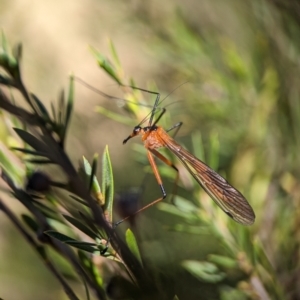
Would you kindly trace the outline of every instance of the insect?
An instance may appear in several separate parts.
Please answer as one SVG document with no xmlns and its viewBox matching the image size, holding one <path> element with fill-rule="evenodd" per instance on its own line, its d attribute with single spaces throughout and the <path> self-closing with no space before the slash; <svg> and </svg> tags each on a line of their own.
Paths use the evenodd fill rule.
<svg viewBox="0 0 300 300">
<path fill-rule="evenodd" d="M 160 95 L 159 93 L 151 92 L 157 95 L 157 97 L 147 126 L 143 127 L 140 125 L 135 126 L 132 132 L 123 142 L 124 145 L 133 137 L 140 135 L 146 149 L 148 158 L 154 174 L 162 192 L 162 197 L 141 208 L 139 212 L 153 205 L 166 198 L 167 194 L 164 187 L 154 159 L 154 156 L 174 169 L 178 174 L 178 170 L 174 164 L 160 153 L 156 150 L 164 146 L 168 149 L 179 159 L 194 178 L 207 193 L 225 213 L 238 223 L 245 225 L 250 225 L 254 223 L 255 217 L 254 211 L 242 194 L 228 183 L 224 178 L 199 159 L 187 151 L 167 133 L 174 128 L 179 128 L 182 124 L 181 122 L 174 125 L 173 127 L 166 131 L 162 127 L 157 124 L 166 111 L 164 107 L 154 122 L 153 122 L 155 111 L 157 112 Z M 147 90 L 137 88 L 137 89 L 148 92 Z"/>
<path fill-rule="evenodd" d="M 228 183 L 224 178 L 199 159 L 186 150 L 169 135 L 168 131 L 176 128 L 179 129 L 182 124 L 181 122 L 177 123 L 167 131 L 157 125 L 159 121 L 165 113 L 167 109 L 163 108 L 157 118 L 153 121 L 155 114 L 160 108 L 158 107 L 160 97 L 159 93 L 135 87 L 130 87 L 132 88 L 156 95 L 156 99 L 149 120 L 148 125 L 144 127 L 141 126 L 142 122 L 134 128 L 132 132 L 123 142 L 124 145 L 133 137 L 140 135 L 147 151 L 147 155 L 154 174 L 162 192 L 162 197 L 152 202 L 138 210 L 133 214 L 121 220 L 118 224 L 128 219 L 133 215 L 144 210 L 166 198 L 167 194 L 165 190 L 155 161 L 154 156 L 174 169 L 178 175 L 178 170 L 174 164 L 160 153 L 156 150 L 163 147 L 168 148 L 181 162 L 199 184 L 223 211 L 230 217 L 237 222 L 244 225 L 250 225 L 254 223 L 255 219 L 255 214 L 251 206 L 242 194 Z M 94 88 L 91 88 L 97 93 L 107 98 L 114 99 L 120 99 L 108 95 Z M 76 79 L 89 86 L 78 78 Z"/>
</svg>

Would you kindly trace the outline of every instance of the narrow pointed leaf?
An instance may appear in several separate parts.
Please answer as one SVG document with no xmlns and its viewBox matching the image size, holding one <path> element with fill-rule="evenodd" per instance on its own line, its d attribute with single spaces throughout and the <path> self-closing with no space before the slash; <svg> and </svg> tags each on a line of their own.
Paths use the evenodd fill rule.
<svg viewBox="0 0 300 300">
<path fill-rule="evenodd" d="M 74 78 L 72 75 L 70 79 L 69 90 L 68 99 L 67 103 L 65 119 L 64 125 L 65 129 L 66 130 L 69 124 L 70 118 L 72 113 L 74 100 Z"/>
<path fill-rule="evenodd" d="M 31 96 L 37 107 L 38 107 L 39 111 L 44 119 L 49 120 L 50 120 L 50 117 L 46 108 L 43 103 L 39 100 L 37 96 L 32 93 Z"/>
<path fill-rule="evenodd" d="M 73 195 L 69 195 L 70 197 L 71 198 L 79 203 L 88 207 L 90 206 L 85 202 L 85 201 L 80 198 L 77 197 Z"/>
<path fill-rule="evenodd" d="M 218 268 L 213 264 L 208 262 L 204 262 L 188 260 L 182 263 L 183 267 L 193 275 L 202 281 L 212 283 L 217 283 L 223 280 L 226 276 L 226 274 L 222 272 L 220 272 Z"/>
<path fill-rule="evenodd" d="M 92 48 L 91 49 L 91 50 L 94 55 L 95 56 L 100 67 L 105 70 L 107 74 L 111 76 L 117 83 L 121 85 L 122 83 L 118 76 L 114 67 L 108 60 L 106 57 L 99 53 L 96 49 Z"/>
<path fill-rule="evenodd" d="M 6 184 L 14 191 L 16 190 L 16 187 L 13 180 L 3 167 L 0 169 L 1 175 L 1 177 Z"/>
<path fill-rule="evenodd" d="M 48 146 L 44 143 L 42 142 L 34 136 L 26 131 L 17 128 L 13 128 L 20 138 L 29 145 L 36 150 L 42 153 L 49 153 Z"/>
<path fill-rule="evenodd" d="M 137 243 L 136 239 L 133 233 L 130 229 L 127 229 L 126 232 L 125 236 L 127 245 L 136 258 L 138 259 L 141 264 L 142 264 L 142 260 L 141 257 Z"/>
<path fill-rule="evenodd" d="M 63 215 L 64 218 L 74 226 L 87 235 L 93 239 L 96 239 L 98 237 L 96 233 L 94 232 L 89 228 L 81 222 L 78 220 L 72 217 L 67 215 Z"/>
<path fill-rule="evenodd" d="M 78 252 L 78 256 L 81 263 L 81 264 L 84 268 L 92 277 L 97 282 L 100 287 L 103 287 L 103 279 L 99 271 L 99 268 L 96 267 L 90 257 L 84 252 L 79 250 Z"/>
<path fill-rule="evenodd" d="M 36 164 L 54 164 L 54 162 L 46 159 L 26 159 L 25 161 L 29 163 Z"/>
<path fill-rule="evenodd" d="M 33 232 L 37 232 L 39 228 L 39 226 L 35 220 L 30 216 L 25 214 L 22 214 L 21 216 L 23 220 L 30 229 L 32 229 Z"/>
<path fill-rule="evenodd" d="M 51 237 L 56 239 L 64 243 L 66 243 L 68 241 L 76 241 L 76 240 L 68 236 L 53 230 L 47 230 L 49 231 L 45 231 L 44 233 Z"/>
<path fill-rule="evenodd" d="M 55 122 L 57 123 L 57 116 L 55 108 L 53 103 L 51 101 L 51 105 L 50 103 L 51 107 L 52 115 Z"/>
<path fill-rule="evenodd" d="M 19 184 L 23 183 L 24 170 L 21 165 L 20 165 L 13 160 L 9 154 L 8 156 L 6 149 L 3 150 L 6 152 L 3 152 L 0 148 L 0 166 L 2 169 L 3 171 L 3 168 L 10 174 L 14 181 L 18 183 Z M 0 146 L 1 148 L 1 144 L 0 142 Z M 1 174 L 1 169 L 0 172 Z"/>
<path fill-rule="evenodd" d="M 99 183 L 96 176 L 95 175 L 97 167 L 97 162 L 98 156 L 96 153 L 94 156 L 92 167 L 86 158 L 84 156 L 83 158 L 83 162 L 84 170 L 85 174 L 89 177 L 89 190 L 93 193 L 100 204 L 100 205 L 104 205 L 104 200 Z"/>
<path fill-rule="evenodd" d="M 102 192 L 105 200 L 104 211 L 107 218 L 106 218 L 108 222 L 112 222 L 112 210 L 113 206 L 114 190 L 114 183 L 113 178 L 112 167 L 108 149 L 107 145 L 103 154 L 102 163 Z"/>
<path fill-rule="evenodd" d="M 25 153 L 26 154 L 34 155 L 39 156 L 46 156 L 47 158 L 47 153 L 42 152 L 38 151 L 31 150 L 26 148 L 12 147 L 9 149 Z"/>
<path fill-rule="evenodd" d="M 74 240 L 70 240 L 63 242 L 69 245 L 78 249 L 86 251 L 92 253 L 94 253 L 99 250 L 95 244 L 91 243 L 82 242 Z"/>
<path fill-rule="evenodd" d="M 100 188 L 100 187 L 95 175 L 97 170 L 97 162 L 98 156 L 99 155 L 95 154 L 93 160 L 91 171 L 90 178 L 89 190 L 92 190 L 94 185 L 95 180 L 96 181 L 95 185 L 96 183 L 97 192 L 99 192 Z"/>
<path fill-rule="evenodd" d="M 239 267 L 237 260 L 234 259 L 229 257 L 220 255 L 210 254 L 208 257 L 209 262 L 213 263 L 222 268 L 229 269 L 238 269 Z"/>
<path fill-rule="evenodd" d="M 35 205 L 37 207 L 42 211 L 43 211 L 43 213 L 47 212 L 56 215 L 54 214 L 58 215 L 56 210 L 50 207 L 44 203 L 42 201 L 33 199 L 32 201 Z"/>
<path fill-rule="evenodd" d="M 13 55 L 16 60 L 18 62 L 18 66 L 20 64 L 22 57 L 22 44 L 20 43 L 16 45 L 13 49 Z"/>
<path fill-rule="evenodd" d="M 64 114 L 65 108 L 65 102 L 64 97 L 65 99 L 64 92 L 62 89 L 62 93 L 61 91 L 60 96 L 58 102 L 58 109 L 57 107 L 58 115 L 58 123 L 61 125 L 63 125 Z"/>
</svg>

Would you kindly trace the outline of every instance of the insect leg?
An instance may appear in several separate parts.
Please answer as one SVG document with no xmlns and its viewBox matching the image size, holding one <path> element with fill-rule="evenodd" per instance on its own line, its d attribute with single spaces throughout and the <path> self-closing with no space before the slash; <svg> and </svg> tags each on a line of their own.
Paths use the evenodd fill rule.
<svg viewBox="0 0 300 300">
<path fill-rule="evenodd" d="M 183 124 L 183 122 L 179 122 L 175 124 L 173 126 L 167 130 L 166 131 L 166 132 L 170 132 L 171 130 L 176 129 L 174 135 L 173 133 L 173 137 L 175 137 Z"/>
<path fill-rule="evenodd" d="M 167 195 L 164 188 L 157 166 L 153 157 L 151 153 L 152 153 L 156 156 L 161 159 L 164 158 L 160 153 L 155 150 L 148 150 L 147 155 L 155 177 L 161 189 L 163 195 L 162 199 L 164 199 Z M 156 155 L 159 154 L 160 156 Z"/>
<path fill-rule="evenodd" d="M 172 195 L 171 202 L 173 202 L 173 196 L 176 194 L 177 190 L 177 185 L 179 178 L 179 171 L 175 165 L 168 159 L 159 152 L 157 150 L 151 149 L 150 151 L 158 158 L 163 162 L 174 169 L 176 172 L 176 176 L 174 184 L 173 189 Z M 176 126 L 176 124 L 174 125 L 172 129 L 176 127 L 174 127 L 175 126 L 179 129 L 181 125 Z"/>
<path fill-rule="evenodd" d="M 124 218 L 116 223 L 115 226 L 117 226 L 122 223 L 122 222 L 139 213 L 143 211 L 161 201 L 166 198 L 167 194 L 162 183 L 162 181 L 160 175 L 158 171 L 157 166 L 151 152 L 159 158 L 168 161 L 165 157 L 155 150 L 148 150 L 147 153 L 148 159 L 151 166 L 153 170 L 153 172 L 160 187 L 162 192 L 162 197 L 159 198 L 152 202 L 137 210 L 137 211 L 130 215 Z"/>
</svg>

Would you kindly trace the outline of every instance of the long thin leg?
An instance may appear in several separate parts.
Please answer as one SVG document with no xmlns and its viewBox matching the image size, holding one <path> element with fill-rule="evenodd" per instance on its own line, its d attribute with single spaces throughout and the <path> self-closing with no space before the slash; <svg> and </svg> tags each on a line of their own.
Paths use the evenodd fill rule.
<svg viewBox="0 0 300 300">
<path fill-rule="evenodd" d="M 165 114 L 166 110 L 165 108 L 162 108 L 162 111 L 152 125 L 149 121 L 149 126 L 155 126 L 159 121 L 164 114 Z"/>
<path fill-rule="evenodd" d="M 176 129 L 175 133 L 174 133 L 173 137 L 175 137 L 183 124 L 183 122 L 179 122 L 175 124 L 173 126 L 167 130 L 166 131 L 166 132 L 170 132 L 171 130 Z"/>
<path fill-rule="evenodd" d="M 147 155 L 151 166 L 153 170 L 153 172 L 160 187 L 162 192 L 162 197 L 159 198 L 146 205 L 132 214 L 124 218 L 116 223 L 115 226 L 117 226 L 124 221 L 128 219 L 134 215 L 143 211 L 165 199 L 167 195 L 164 188 L 160 175 L 158 171 L 157 166 L 153 157 L 152 154 L 154 155 L 166 164 L 174 169 L 177 173 L 176 180 L 174 181 L 178 182 L 179 174 L 178 170 L 174 164 L 160 153 L 157 151 L 152 149 L 148 149 Z"/>
<path fill-rule="evenodd" d="M 153 154 L 163 162 L 174 169 L 176 172 L 176 177 L 174 183 L 173 189 L 172 190 L 171 203 L 173 203 L 173 198 L 177 191 L 177 186 L 179 178 L 179 172 L 176 166 L 169 160 L 165 157 L 159 152 L 156 150 L 150 150 Z"/>
<path fill-rule="evenodd" d="M 161 159 L 162 158 L 160 157 L 164 158 L 161 154 L 156 151 L 156 150 L 148 150 L 147 153 L 148 159 L 152 168 L 154 175 L 161 189 L 163 196 L 163 200 L 167 195 L 163 186 L 161 178 L 159 173 L 158 170 L 157 166 L 153 157 L 151 153 L 152 152 L 155 156 L 157 152 L 157 154 L 161 155 L 161 156 L 162 157 L 156 156 Z"/>
</svg>

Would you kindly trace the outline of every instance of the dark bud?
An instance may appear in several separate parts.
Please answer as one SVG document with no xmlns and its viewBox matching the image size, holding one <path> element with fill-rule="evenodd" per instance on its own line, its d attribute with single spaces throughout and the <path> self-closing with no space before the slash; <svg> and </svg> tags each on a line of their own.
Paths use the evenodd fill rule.
<svg viewBox="0 0 300 300">
<path fill-rule="evenodd" d="M 39 171 L 35 172 L 28 177 L 27 185 L 26 186 L 26 190 L 29 191 L 37 192 L 42 193 L 46 192 L 50 189 L 51 181 L 49 176 L 42 172 Z"/>
<path fill-rule="evenodd" d="M 116 197 L 115 200 L 116 208 L 121 218 L 125 218 L 129 216 L 133 216 L 128 221 L 132 224 L 130 225 L 135 225 L 135 213 L 139 210 L 140 206 L 141 194 L 142 193 L 141 189 L 133 189 L 128 191 L 119 193 Z"/>
<path fill-rule="evenodd" d="M 136 297 L 140 294 L 140 290 L 131 282 L 127 280 L 127 279 L 120 276 L 114 276 L 110 281 L 107 286 L 106 291 L 110 299 L 116 300 L 129 299 L 140 299 L 140 297 Z"/>
</svg>

